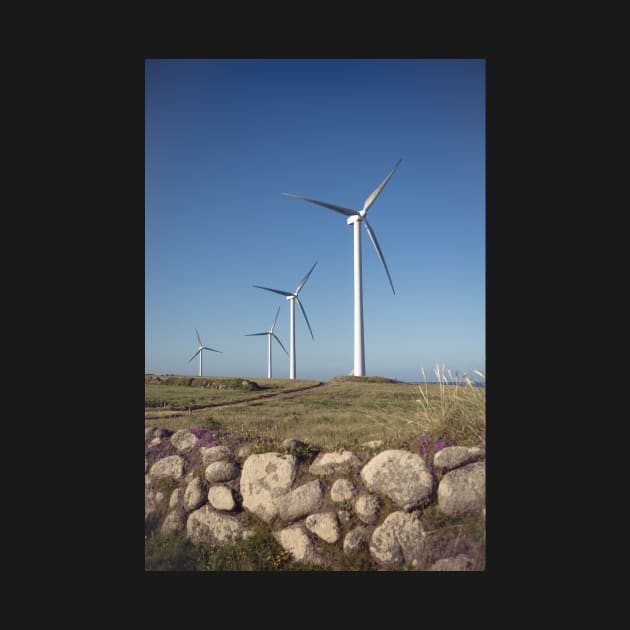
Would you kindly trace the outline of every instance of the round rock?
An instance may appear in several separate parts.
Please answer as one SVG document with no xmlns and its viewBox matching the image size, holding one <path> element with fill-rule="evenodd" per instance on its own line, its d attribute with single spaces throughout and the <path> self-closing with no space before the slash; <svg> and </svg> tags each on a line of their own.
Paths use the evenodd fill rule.
<svg viewBox="0 0 630 630">
<path fill-rule="evenodd" d="M 386 450 L 372 458 L 363 468 L 361 472 L 361 478 L 364 484 L 371 492 L 387 496 L 396 504 L 404 510 L 409 511 L 424 506 L 430 502 L 434 484 L 433 478 L 425 462 L 421 456 L 405 450 Z"/>
<path fill-rule="evenodd" d="M 236 463 L 228 461 L 217 461 L 208 465 L 205 471 L 205 478 L 210 483 L 222 482 L 234 479 L 240 474 L 240 468 Z"/>
<path fill-rule="evenodd" d="M 181 509 L 176 508 L 168 513 L 162 524 L 161 533 L 164 534 L 176 533 L 184 530 L 186 525 L 186 517 L 184 511 Z"/>
<path fill-rule="evenodd" d="M 278 515 L 278 501 L 290 491 L 297 471 L 297 460 L 294 455 L 275 453 L 267 453 L 250 455 L 244 462 L 240 479 L 240 493 L 243 498 L 243 507 L 256 515 L 268 524 Z"/>
<path fill-rule="evenodd" d="M 323 540 L 332 544 L 336 543 L 340 537 L 340 530 L 338 520 L 334 513 L 326 512 L 320 513 L 310 514 L 305 521 L 306 528 Z"/>
<path fill-rule="evenodd" d="M 185 453 L 190 451 L 194 448 L 198 441 L 198 438 L 187 429 L 183 429 L 175 432 L 170 439 L 172 445 L 181 453 Z"/>
<path fill-rule="evenodd" d="M 188 517 L 186 525 L 187 532 L 187 536 L 192 543 L 196 545 L 204 543 L 211 544 L 223 544 L 230 543 L 242 538 L 243 532 L 243 527 L 239 521 L 235 518 L 216 511 L 207 504 L 201 508 L 191 513 Z"/>
<path fill-rule="evenodd" d="M 233 511 L 236 507 L 236 503 L 232 492 L 227 486 L 212 486 L 208 492 L 208 501 L 214 509 L 224 511 Z"/>
<path fill-rule="evenodd" d="M 350 501 L 358 494 L 358 490 L 352 481 L 348 479 L 342 478 L 343 479 L 338 479 L 333 483 L 330 491 L 330 495 L 333 502 L 340 503 L 346 501 Z"/>
<path fill-rule="evenodd" d="M 380 502 L 376 496 L 368 494 L 363 494 L 356 498 L 354 505 L 354 510 L 360 520 L 364 523 L 369 525 L 374 524 L 378 521 L 380 514 L 380 510 L 381 506 Z"/>
<path fill-rule="evenodd" d="M 170 478 L 177 481 L 183 477 L 184 473 L 184 460 L 179 456 L 176 455 L 163 458 L 154 463 L 150 469 L 149 475 L 152 480 L 155 479 Z"/>
<path fill-rule="evenodd" d="M 456 517 L 480 511 L 485 505 L 485 462 L 479 461 L 454 470 L 445 474 L 438 487 L 438 506 L 441 511 L 449 516 Z"/>
<path fill-rule="evenodd" d="M 187 486 L 184 493 L 183 502 L 183 507 L 186 512 L 190 512 L 200 507 L 206 500 L 206 494 L 204 485 L 202 479 L 198 477 L 194 477 Z"/>
</svg>

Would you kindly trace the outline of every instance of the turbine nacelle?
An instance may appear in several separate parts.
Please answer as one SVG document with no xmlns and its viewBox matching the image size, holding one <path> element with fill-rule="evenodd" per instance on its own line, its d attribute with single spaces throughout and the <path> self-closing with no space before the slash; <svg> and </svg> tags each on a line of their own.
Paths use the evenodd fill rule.
<svg viewBox="0 0 630 630">
<path fill-rule="evenodd" d="M 198 356 L 199 356 L 199 363 L 200 361 L 199 370 L 199 376 L 202 376 L 202 370 L 203 350 L 211 351 L 219 353 L 222 352 L 208 347 L 203 346 L 203 344 L 197 329 L 195 329 L 199 344 L 200 344 L 196 353 L 189 359 L 188 364 Z"/>
<path fill-rule="evenodd" d="M 365 373 L 365 366 L 363 344 L 363 317 L 361 271 L 361 236 L 360 223 L 363 223 L 387 276 L 393 293 L 395 294 L 393 283 L 383 255 L 375 234 L 366 217 L 367 212 L 393 175 L 400 163 L 400 159 L 381 182 L 365 200 L 360 211 L 342 206 L 291 193 L 281 193 L 284 195 L 303 200 L 308 202 L 334 211 L 347 216 L 347 225 L 354 225 L 354 255 L 355 308 L 355 319 L 354 323 L 355 339 L 354 374 L 362 377 Z M 289 300 L 288 293 L 283 293 Z M 299 293 L 299 286 L 295 294 Z"/>
<path fill-rule="evenodd" d="M 291 322 L 291 342 L 290 365 L 290 379 L 295 379 L 295 333 L 294 310 L 294 302 L 297 301 L 305 320 L 312 338 L 314 341 L 314 336 L 304 308 L 298 296 L 314 269 L 317 263 L 316 261 L 304 278 L 300 282 L 294 292 L 285 291 L 259 285 L 253 285 L 254 287 L 263 289 L 284 296 L 290 302 Z M 274 326 L 277 319 L 277 315 L 274 321 Z"/>
<path fill-rule="evenodd" d="M 268 331 L 264 332 L 248 334 L 245 336 L 266 336 L 268 339 L 268 378 L 272 378 L 272 337 L 276 340 L 286 354 L 289 355 L 286 349 L 278 337 L 274 332 L 280 310 L 279 306 L 270 329 Z"/>
<path fill-rule="evenodd" d="M 334 204 L 291 193 L 282 193 L 283 195 L 292 197 L 306 201 L 329 209 L 347 216 L 347 224 L 351 225 L 362 222 L 374 247 L 382 265 L 385 271 L 393 293 L 395 294 L 393 283 L 383 255 L 374 232 L 368 222 L 366 216 L 368 210 L 380 194 L 387 183 L 392 176 L 402 160 L 399 160 L 383 180 L 366 199 L 361 210 L 359 211 Z"/>
</svg>

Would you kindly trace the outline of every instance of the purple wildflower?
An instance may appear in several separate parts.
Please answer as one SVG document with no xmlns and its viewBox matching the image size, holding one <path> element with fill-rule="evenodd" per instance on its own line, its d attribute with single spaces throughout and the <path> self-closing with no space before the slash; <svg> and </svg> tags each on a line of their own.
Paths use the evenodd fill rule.
<svg viewBox="0 0 630 630">
<path fill-rule="evenodd" d="M 437 441 L 435 444 L 434 451 L 437 452 L 448 446 L 455 446 L 456 444 L 455 442 L 449 441 Z"/>
<path fill-rule="evenodd" d="M 456 445 L 456 442 L 452 441 L 437 440 L 434 445 L 430 436 L 424 435 L 417 438 L 416 439 L 419 444 L 422 456 L 426 459 L 430 456 L 433 455 L 447 446 L 452 446 Z"/>
<path fill-rule="evenodd" d="M 431 440 L 429 436 L 424 435 L 417 438 L 418 443 L 419 441 L 421 451 L 424 458 L 425 457 L 426 457 L 428 453 Z"/>
<path fill-rule="evenodd" d="M 196 445 L 198 447 L 203 447 L 208 448 L 216 446 L 220 443 L 214 440 L 215 433 L 203 428 L 192 428 L 188 430 L 198 438 Z"/>
<path fill-rule="evenodd" d="M 210 448 L 219 445 L 219 442 L 212 440 L 211 440 L 206 437 L 203 438 L 198 440 L 197 445 L 197 446 L 201 447 Z"/>
</svg>

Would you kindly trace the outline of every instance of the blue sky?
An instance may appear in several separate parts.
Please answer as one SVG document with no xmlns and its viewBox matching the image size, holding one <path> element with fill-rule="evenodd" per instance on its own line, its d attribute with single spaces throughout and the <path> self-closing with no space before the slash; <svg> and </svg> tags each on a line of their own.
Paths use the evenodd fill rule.
<svg viewBox="0 0 630 630">
<path fill-rule="evenodd" d="M 326 380 L 353 369 L 353 233 L 343 214 L 280 194 L 287 191 L 357 210 L 400 158 L 400 165 L 367 214 L 392 276 L 395 296 L 366 231 L 362 228 L 363 290 L 366 374 L 418 382 L 421 368 L 431 376 L 437 363 L 454 372 L 485 371 L 485 62 L 479 59 L 445 60 L 145 60 L 145 373 L 198 375 L 198 359 L 188 362 L 197 349 L 196 327 L 204 344 L 223 353 L 204 352 L 203 375 L 267 377 L 267 339 L 244 335 L 268 330 L 279 305 L 280 313 L 275 332 L 289 350 L 289 303 L 280 295 L 254 288 L 253 284 L 293 291 L 314 263 L 318 263 L 300 295 L 313 330 L 314 342 L 296 306 L 296 377 Z M 273 377 L 289 377 L 289 359 L 274 341 Z"/>
</svg>

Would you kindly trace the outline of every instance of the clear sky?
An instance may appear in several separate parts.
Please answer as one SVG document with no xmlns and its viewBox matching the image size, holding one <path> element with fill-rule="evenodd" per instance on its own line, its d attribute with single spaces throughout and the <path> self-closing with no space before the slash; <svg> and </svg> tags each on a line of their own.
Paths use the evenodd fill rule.
<svg viewBox="0 0 630 630">
<path fill-rule="evenodd" d="M 401 164 L 367 213 L 389 269 L 396 292 L 394 296 L 375 249 L 362 226 L 363 290 L 366 374 L 412 381 L 421 381 L 421 367 L 431 377 L 437 363 L 455 372 L 485 371 L 485 61 L 480 59 L 380 60 L 211 60 L 158 59 L 145 61 L 145 373 L 198 375 L 198 357 L 188 362 L 198 349 L 196 327 L 204 344 L 223 353 L 203 352 L 203 374 L 265 378 L 267 374 L 267 338 L 244 335 L 268 330 L 280 305 L 275 332 L 289 351 L 289 303 L 284 297 L 252 286 L 256 284 L 293 292 L 314 263 L 318 263 L 300 294 L 315 337 L 314 342 L 296 304 L 296 377 L 325 380 L 353 369 L 353 231 L 342 214 L 281 194 L 289 192 L 357 210 L 400 158 Z M 289 378 L 289 358 L 273 341 L 273 377 Z"/>
</svg>

